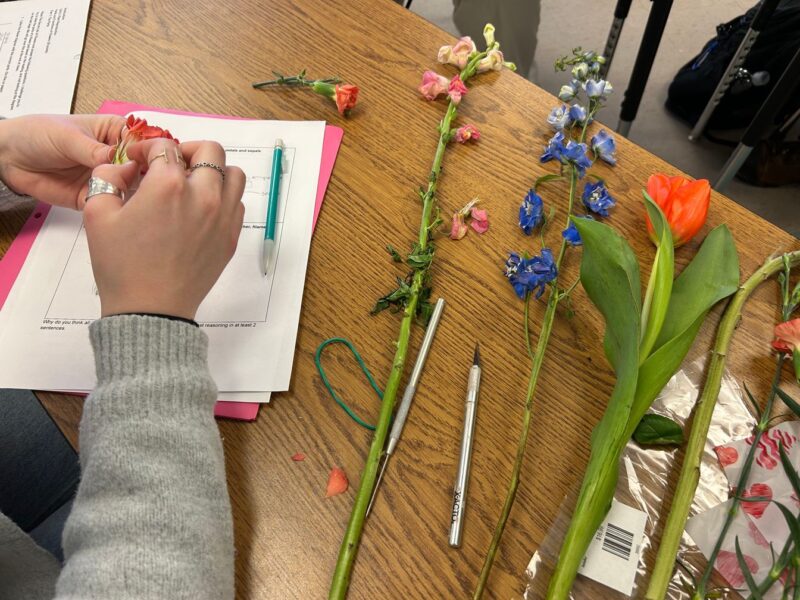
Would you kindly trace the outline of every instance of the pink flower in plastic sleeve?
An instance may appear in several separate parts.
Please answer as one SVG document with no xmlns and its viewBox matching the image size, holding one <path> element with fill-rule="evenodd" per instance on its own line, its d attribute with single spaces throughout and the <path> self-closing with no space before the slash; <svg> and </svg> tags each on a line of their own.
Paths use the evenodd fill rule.
<svg viewBox="0 0 800 600">
<path fill-rule="evenodd" d="M 418 89 L 424 98 L 430 101 L 434 100 L 440 95 L 447 92 L 449 83 L 448 79 L 431 70 L 428 70 L 423 73 L 422 81 Z"/>
<path fill-rule="evenodd" d="M 463 36 L 456 44 L 452 46 L 447 45 L 440 48 L 438 54 L 438 61 L 443 64 L 450 64 L 462 69 L 466 66 L 469 60 L 469 56 L 476 51 L 476 46 L 469 36 Z"/>
<path fill-rule="evenodd" d="M 470 224 L 473 229 L 479 234 L 485 233 L 489 229 L 488 214 L 487 210 L 473 207 L 471 209 L 471 214 L 472 220 Z"/>
<path fill-rule="evenodd" d="M 450 81 L 447 92 L 450 99 L 454 104 L 459 104 L 463 95 L 467 94 L 468 89 L 458 74 Z"/>
<path fill-rule="evenodd" d="M 464 217 L 460 212 L 456 212 L 453 216 L 450 235 L 450 238 L 454 240 L 460 240 L 466 235 L 468 228 L 464 221 Z"/>
<path fill-rule="evenodd" d="M 480 133 L 474 125 L 468 124 L 457 129 L 454 136 L 455 141 L 461 143 L 465 143 L 470 140 L 474 140 L 476 141 L 480 139 Z"/>
</svg>

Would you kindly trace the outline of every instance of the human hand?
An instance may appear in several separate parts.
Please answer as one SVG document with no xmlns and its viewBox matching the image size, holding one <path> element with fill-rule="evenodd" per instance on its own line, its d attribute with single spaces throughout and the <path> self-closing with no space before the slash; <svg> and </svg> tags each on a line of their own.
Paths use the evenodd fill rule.
<svg viewBox="0 0 800 600">
<path fill-rule="evenodd" d="M 93 167 L 110 162 L 112 147 L 118 142 L 125 120 L 117 115 L 30 115 L 0 121 L 0 178 L 15 192 L 32 196 L 47 203 L 81 210 L 87 189 L 87 183 Z"/>
<path fill-rule="evenodd" d="M 94 169 L 92 175 L 103 179 L 125 191 L 133 185 L 141 168 L 147 168 L 135 193 L 125 202 L 110 193 L 92 196 L 84 207 L 84 220 L 93 270 L 101 302 L 101 316 L 125 313 L 157 313 L 193 319 L 200 304 L 216 281 L 235 251 L 244 216 L 244 206 L 241 201 L 246 175 L 237 167 L 225 167 L 224 149 L 216 142 L 191 142 L 177 145 L 171 140 L 153 139 L 137 143 L 127 151 L 132 162 L 121 165 L 102 165 Z M 215 163 L 225 169 L 225 179 L 213 168 L 198 168 L 187 176 L 185 167 L 178 159 L 178 151 L 191 165 L 201 162 Z"/>
</svg>

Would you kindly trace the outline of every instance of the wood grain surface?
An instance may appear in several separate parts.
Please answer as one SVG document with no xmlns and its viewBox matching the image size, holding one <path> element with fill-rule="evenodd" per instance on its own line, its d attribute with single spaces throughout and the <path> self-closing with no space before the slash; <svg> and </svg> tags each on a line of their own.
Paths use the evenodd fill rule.
<svg viewBox="0 0 800 600">
<path fill-rule="evenodd" d="M 390 290 L 401 270 L 388 259 L 385 243 L 405 250 L 415 238 L 420 209 L 415 189 L 425 181 L 436 144 L 436 128 L 445 104 L 424 102 L 416 91 L 423 69 L 452 70 L 435 64 L 437 49 L 452 38 L 389 0 L 240 0 L 229 2 L 162 0 L 119 2 L 93 1 L 73 112 L 94 112 L 104 99 L 118 99 L 186 110 L 267 119 L 323 119 L 344 128 L 345 135 L 312 245 L 290 392 L 274 395 L 255 423 L 221 422 L 235 525 L 237 598 L 247 599 L 324 598 L 372 434 L 351 421 L 329 397 L 314 368 L 313 355 L 318 343 L 335 335 L 353 339 L 380 382 L 388 375 L 399 318 L 393 314 L 368 315 L 375 299 Z M 403 437 L 367 526 L 353 575 L 350 598 L 464 598 L 473 589 L 504 495 L 517 441 L 528 371 L 522 328 L 522 305 L 501 274 L 507 251 L 538 251 L 538 240 L 523 236 L 517 226 L 517 208 L 535 178 L 556 169 L 537 160 L 550 133 L 544 120 L 555 99 L 514 73 L 504 72 L 477 77 L 459 109 L 459 124 L 475 123 L 483 134 L 479 143 L 449 148 L 439 189 L 445 216 L 477 195 L 489 211 L 491 226 L 486 235 L 438 241 L 433 274 L 434 295 L 448 301 Z M 588 454 L 589 434 L 601 415 L 614 382 L 601 348 L 602 322 L 579 287 L 573 301 L 574 317 L 558 316 L 541 378 L 521 486 L 490 583 L 490 598 L 515 598 L 525 593 L 525 566 L 551 526 L 564 499 L 579 484 Z M 677 173 L 675 168 L 619 137 L 618 167 L 597 166 L 619 204 L 608 221 L 630 240 L 642 263 L 645 282 L 654 252 L 642 225 L 641 189 L 651 172 Z M 463 547 L 455 551 L 446 544 L 467 374 L 475 342 L 480 341 L 484 366 Z M 776 315 L 777 287 L 764 285 L 747 307 L 728 362 L 734 375 L 762 394 L 772 369 L 768 345 Z M 770 254 L 800 248 L 797 240 L 715 192 L 706 228 L 728 222 L 740 249 L 742 274 L 747 276 Z M 349 119 L 342 119 L 327 101 L 305 90 L 253 90 L 249 83 L 269 77 L 272 69 L 294 74 L 304 67 L 311 76 L 338 75 L 362 88 L 359 103 Z M 323 361 L 340 394 L 369 421 L 377 414 L 378 403 L 346 349 L 333 347 Z M 48 393 L 42 399 L 74 441 L 80 412 L 80 400 Z M 0 206 L 0 253 L 4 252 L 30 208 Z M 352 489 L 336 498 L 324 498 L 328 473 L 332 466 L 344 467 Z M 704 326 L 692 356 L 708 353 L 720 308 Z M 544 200 L 564 214 L 566 183 L 546 185 Z M 565 259 L 565 283 L 578 276 L 578 251 Z M 699 246 L 694 242 L 675 252 L 682 267 Z M 537 332 L 545 304 L 532 305 L 533 332 Z M 556 245 L 561 227 L 551 227 L 546 238 Z M 412 358 L 421 339 L 421 329 L 414 328 Z M 611 72 L 620 91 L 628 75 Z M 289 460 L 298 451 L 309 456 L 303 463 Z M 602 114 L 599 120 L 614 121 L 617 115 Z M 570 47 L 566 28 L 564 52 Z"/>
</svg>

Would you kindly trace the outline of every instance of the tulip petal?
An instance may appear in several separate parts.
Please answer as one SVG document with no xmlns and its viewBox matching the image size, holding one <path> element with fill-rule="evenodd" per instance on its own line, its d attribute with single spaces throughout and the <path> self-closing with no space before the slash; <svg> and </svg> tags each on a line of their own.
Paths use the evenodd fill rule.
<svg viewBox="0 0 800 600">
<path fill-rule="evenodd" d="M 341 494 L 348 489 L 349 483 L 345 473 L 340 467 L 333 467 L 329 475 L 326 493 L 326 498 Z"/>
</svg>

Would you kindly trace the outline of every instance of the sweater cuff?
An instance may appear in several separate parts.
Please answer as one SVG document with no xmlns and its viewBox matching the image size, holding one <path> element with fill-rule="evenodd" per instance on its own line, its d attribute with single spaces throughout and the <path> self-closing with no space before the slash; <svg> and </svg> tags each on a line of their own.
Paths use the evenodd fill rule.
<svg viewBox="0 0 800 600">
<path fill-rule="evenodd" d="M 94 350 L 97 379 L 95 394 L 106 398 L 103 403 L 113 403 L 116 398 L 125 403 L 133 402 L 140 406 L 166 405 L 173 409 L 209 409 L 216 399 L 216 388 L 208 370 L 207 360 L 208 338 L 202 330 L 187 323 L 149 316 L 121 315 L 103 318 L 92 323 L 89 328 L 92 345 Z"/>
</svg>

